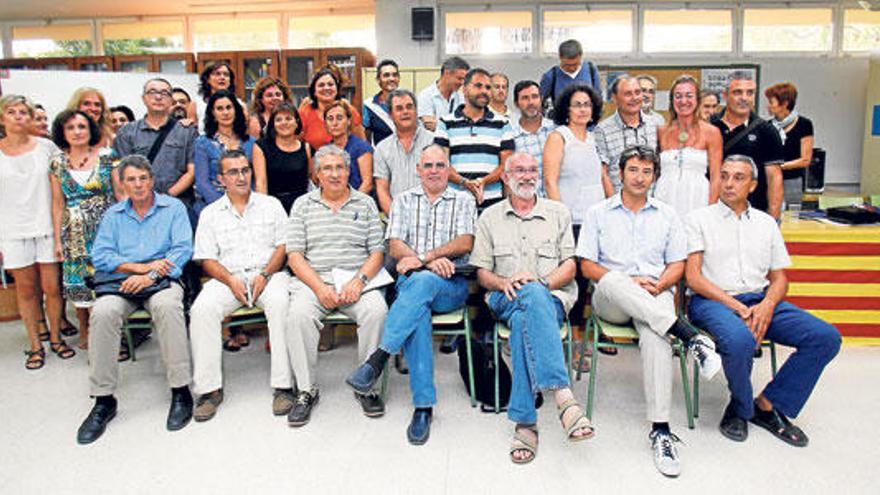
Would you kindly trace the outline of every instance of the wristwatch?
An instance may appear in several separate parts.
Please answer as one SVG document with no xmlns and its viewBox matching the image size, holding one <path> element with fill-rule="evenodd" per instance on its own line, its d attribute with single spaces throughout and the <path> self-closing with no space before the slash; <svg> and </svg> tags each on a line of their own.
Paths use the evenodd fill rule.
<svg viewBox="0 0 880 495">
<path fill-rule="evenodd" d="M 160 279 L 160 275 L 159 274 L 156 270 L 150 270 L 147 274 L 148 277 L 154 282 Z"/>
<path fill-rule="evenodd" d="M 264 270 L 261 270 L 259 273 L 267 282 L 271 276 L 271 275 Z"/>
<path fill-rule="evenodd" d="M 365 285 L 368 283 L 369 279 L 366 275 L 359 271 L 358 271 L 356 275 L 357 279 L 359 280 Z"/>
<path fill-rule="evenodd" d="M 418 259 L 424 266 L 427 262 L 426 255 L 422 254 L 421 254 L 417 256 Z"/>
<path fill-rule="evenodd" d="M 539 277 L 538 280 L 538 282 L 544 286 L 548 289 L 549 289 L 549 282 L 547 278 L 545 277 Z"/>
</svg>

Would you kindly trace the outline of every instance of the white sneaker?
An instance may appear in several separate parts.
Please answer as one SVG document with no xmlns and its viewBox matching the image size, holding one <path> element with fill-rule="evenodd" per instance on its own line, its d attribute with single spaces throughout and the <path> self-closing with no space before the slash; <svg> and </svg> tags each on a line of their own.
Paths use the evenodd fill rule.
<svg viewBox="0 0 880 495">
<path fill-rule="evenodd" d="M 722 362 L 720 357 L 715 350 L 715 343 L 705 335 L 698 335 L 690 341 L 688 347 L 693 359 L 699 364 L 699 371 L 701 376 L 706 380 L 711 380 L 722 367 Z"/>
<path fill-rule="evenodd" d="M 658 471 L 665 476 L 670 477 L 676 477 L 680 475 L 681 471 L 681 465 L 674 442 L 681 442 L 677 436 L 669 432 L 664 432 L 657 430 L 650 433 L 649 438 L 651 439 L 654 456 L 654 464 Z"/>
</svg>

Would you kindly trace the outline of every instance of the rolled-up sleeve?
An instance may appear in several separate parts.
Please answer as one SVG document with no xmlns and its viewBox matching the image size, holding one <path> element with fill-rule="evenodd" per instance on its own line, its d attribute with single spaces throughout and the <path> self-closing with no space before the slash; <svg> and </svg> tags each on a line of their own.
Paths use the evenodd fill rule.
<svg viewBox="0 0 880 495">
<path fill-rule="evenodd" d="M 181 276 L 183 267 L 193 257 L 193 236 L 186 208 L 180 201 L 176 200 L 172 206 L 171 244 L 167 253 L 166 258 L 173 263 L 174 267 L 169 274 L 170 278 L 176 279 Z"/>
</svg>

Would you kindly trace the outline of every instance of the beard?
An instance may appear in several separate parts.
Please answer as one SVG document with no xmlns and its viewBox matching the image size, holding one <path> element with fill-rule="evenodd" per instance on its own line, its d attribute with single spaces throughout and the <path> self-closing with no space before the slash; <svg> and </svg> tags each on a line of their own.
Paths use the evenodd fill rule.
<svg viewBox="0 0 880 495">
<path fill-rule="evenodd" d="M 172 110 L 171 114 L 172 118 L 179 120 L 184 119 L 187 117 L 187 113 L 186 108 L 180 107 L 176 107 Z"/>
<path fill-rule="evenodd" d="M 537 189 L 537 182 L 533 180 L 523 180 L 519 181 L 513 180 L 507 181 L 507 186 L 511 193 L 521 199 L 525 199 L 527 200 L 535 197 Z"/>
</svg>

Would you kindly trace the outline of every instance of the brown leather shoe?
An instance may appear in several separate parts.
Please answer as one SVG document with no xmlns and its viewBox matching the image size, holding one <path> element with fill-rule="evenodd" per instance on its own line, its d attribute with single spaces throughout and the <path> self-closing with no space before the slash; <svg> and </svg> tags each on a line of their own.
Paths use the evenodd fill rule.
<svg viewBox="0 0 880 495">
<path fill-rule="evenodd" d="M 293 389 L 274 389 L 272 407 L 273 415 L 278 416 L 288 415 L 294 404 L 296 399 Z"/>
<path fill-rule="evenodd" d="M 200 396 L 197 401 L 196 406 L 193 412 L 193 419 L 198 422 L 203 422 L 212 419 L 216 413 L 217 409 L 223 400 L 223 391 L 222 388 Z"/>
</svg>

